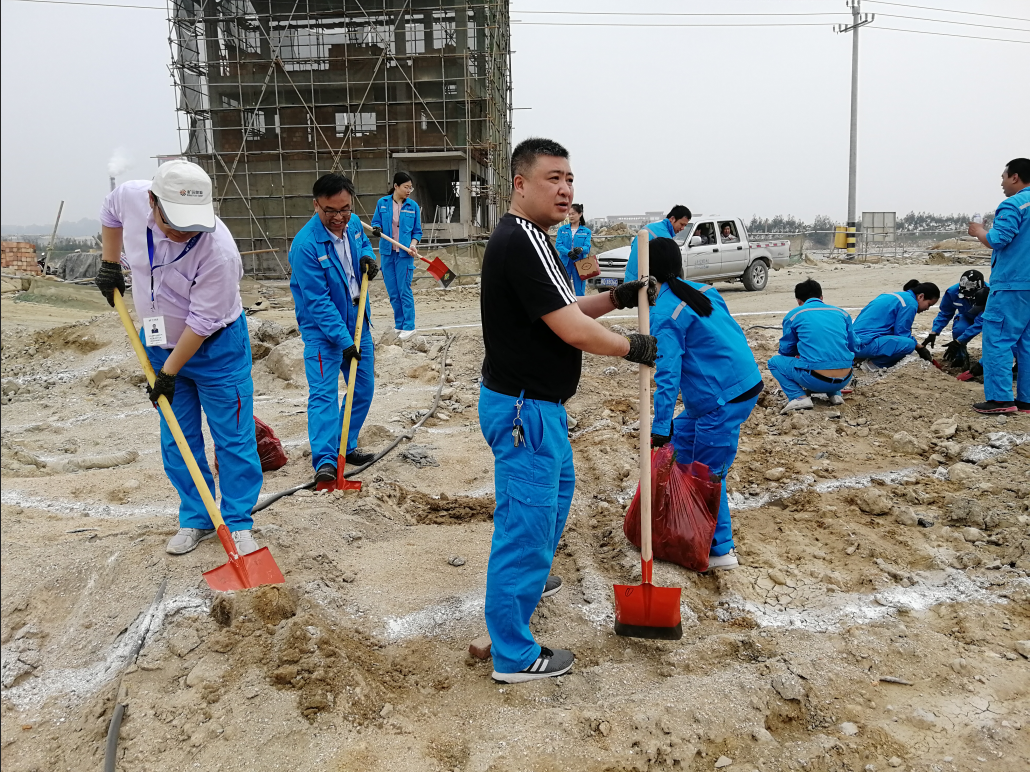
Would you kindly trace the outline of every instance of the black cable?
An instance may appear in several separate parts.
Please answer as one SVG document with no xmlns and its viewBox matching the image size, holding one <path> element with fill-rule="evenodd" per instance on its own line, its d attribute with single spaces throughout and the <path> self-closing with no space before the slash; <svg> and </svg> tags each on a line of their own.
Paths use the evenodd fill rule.
<svg viewBox="0 0 1030 772">
<path fill-rule="evenodd" d="M 876 15 L 882 17 L 921 21 L 954 25 L 993 29 L 999 29 L 1014 32 L 1030 32 L 1030 30 L 1003 25 L 996 25 L 980 24 L 972 22 L 934 19 L 887 13 L 881 13 Z"/>
<path fill-rule="evenodd" d="M 993 14 L 957 10 L 935 7 L 931 7 L 893 2 L 888 2 L 885 0 L 867 0 L 867 2 L 892 6 L 951 13 L 956 14 L 980 16 L 994 18 L 1021 21 L 1030 21 L 1030 18 L 1015 17 Z"/>
<path fill-rule="evenodd" d="M 1030 44 L 1030 41 L 1007 39 L 1002 39 L 990 37 L 963 35 L 951 33 L 934 32 L 906 29 L 885 27 L 878 25 L 869 25 L 868 30 L 882 30 L 918 34 L 941 36 L 992 41 L 997 42 L 1006 42 L 1026 44 Z"/>
</svg>

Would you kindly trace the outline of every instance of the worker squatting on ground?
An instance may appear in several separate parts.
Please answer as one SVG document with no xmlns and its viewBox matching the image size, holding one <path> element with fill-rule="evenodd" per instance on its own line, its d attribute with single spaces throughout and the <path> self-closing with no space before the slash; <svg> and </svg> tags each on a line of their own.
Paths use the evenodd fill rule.
<svg viewBox="0 0 1030 772">
<path fill-rule="evenodd" d="M 661 355 L 656 368 L 652 448 L 672 441 L 679 463 L 701 462 L 720 478 L 722 490 L 716 528 L 709 557 L 709 568 L 734 568 L 739 564 L 735 553 L 725 479 L 737 453 L 740 427 L 753 410 L 763 386 L 762 378 L 743 331 L 730 314 L 724 300 L 712 286 L 682 280 L 682 255 L 674 240 L 661 236 L 650 241 L 650 273 L 659 283 L 659 295 L 650 321 Z M 682 396 L 684 410 L 673 419 L 677 396 Z"/>
<path fill-rule="evenodd" d="M 635 307 L 642 281 L 632 281 L 605 293 L 577 299 L 561 261 L 546 231 L 566 218 L 573 196 L 573 177 L 566 149 L 554 141 L 533 137 L 517 145 L 512 156 L 513 189 L 510 208 L 491 235 L 484 254 L 480 303 L 485 354 L 478 408 L 481 430 L 493 453 L 495 494 L 494 529 L 487 575 L 485 617 L 492 644 L 494 679 L 512 683 L 562 675 L 573 666 L 571 651 L 542 647 L 534 641 L 528 623 L 541 597 L 558 591 L 562 580 L 548 575 L 570 508 L 576 481 L 564 403 L 575 394 L 580 379 L 583 351 L 653 366 L 657 352 L 654 337 L 645 334 L 617 335 L 594 320 L 615 309 Z"/>
<path fill-rule="evenodd" d="M 782 323 L 783 334 L 779 343 L 779 354 L 768 359 L 768 368 L 779 384 L 789 401 L 780 413 L 813 408 L 812 396 L 817 395 L 830 401 L 834 406 L 843 404 L 842 390 L 846 388 L 853 375 L 852 365 L 858 344 L 854 334 L 850 315 L 841 308 L 823 302 L 821 285 L 812 278 L 795 285 L 795 296 L 798 306 L 785 315 Z"/>
<path fill-rule="evenodd" d="M 983 305 L 977 306 L 977 296 L 982 290 L 990 290 L 983 275 L 979 270 L 971 269 L 962 273 L 958 283 L 948 288 L 942 296 L 938 313 L 933 323 L 931 331 L 923 341 L 922 346 L 933 348 L 937 338 L 953 320 L 952 329 L 953 340 L 947 347 L 942 358 L 944 362 L 965 370 L 969 368 L 968 343 L 981 333 Z"/>
<path fill-rule="evenodd" d="M 205 413 L 219 464 L 220 510 L 241 555 L 259 549 L 252 535 L 251 510 L 257 500 L 263 479 L 255 436 L 250 342 L 239 290 L 243 269 L 240 254 L 230 231 L 214 213 L 211 180 L 201 167 L 181 159 L 162 163 L 152 182 L 130 180 L 108 194 L 101 210 L 103 261 L 95 283 L 113 306 L 113 290 L 126 291 L 119 257 L 124 246 L 126 263 L 134 279 L 133 300 L 148 358 L 157 373 L 155 385 L 147 390 L 155 405 L 160 395 L 166 396 L 210 490 L 216 489 L 204 448 L 201 415 Z M 180 497 L 179 530 L 165 547 L 170 554 L 185 554 L 215 533 L 210 517 L 163 416 L 159 410 L 163 467 Z"/>
<path fill-rule="evenodd" d="M 569 212 L 569 223 L 562 225 L 558 230 L 555 240 L 555 246 L 558 253 L 572 282 L 575 296 L 585 296 L 585 280 L 580 277 L 575 262 L 587 258 L 591 251 L 592 232 L 585 224 L 583 217 L 584 209 L 581 204 L 573 203 Z"/>
<path fill-rule="evenodd" d="M 918 343 L 912 334 L 912 327 L 916 314 L 924 312 L 934 305 L 940 298 L 939 288 L 933 283 L 915 283 L 910 281 L 901 292 L 884 293 L 875 298 L 863 308 L 853 325 L 853 330 L 858 343 L 856 358 L 863 360 L 862 368 L 869 372 L 892 366 L 914 351 L 924 360 L 931 361 L 933 356 L 923 345 Z"/>
<path fill-rule="evenodd" d="M 410 197 L 413 191 L 413 183 L 410 175 L 402 171 L 394 175 L 391 192 L 378 201 L 371 221 L 374 235 L 381 233 L 414 250 L 422 237 L 421 211 L 417 203 Z M 411 336 L 415 330 L 415 307 L 412 288 L 415 258 L 384 240 L 380 240 L 379 246 L 383 276 L 394 315 L 395 328 L 402 340 Z"/>
<path fill-rule="evenodd" d="M 986 401 L 972 406 L 980 413 L 1030 412 L 1030 158 L 1017 158 L 1008 163 L 1002 175 L 1002 188 L 1007 198 L 997 208 L 991 230 L 978 223 L 970 223 L 968 233 L 993 250 L 991 262 L 991 288 L 983 318 L 983 346 L 982 355 Z M 1015 397 L 1013 401 L 1012 376 L 1013 359 L 1018 367 Z"/>
<path fill-rule="evenodd" d="M 344 455 L 347 463 L 361 465 L 370 462 L 374 455 L 357 449 L 357 438 L 371 406 L 374 390 L 374 348 L 371 334 L 370 301 L 367 297 L 360 352 L 354 342 L 362 277 L 366 272 L 370 282 L 379 271 L 372 247 L 357 216 L 351 211 L 355 190 L 351 180 L 343 175 L 331 173 L 319 178 L 313 185 L 314 215 L 295 237 L 289 252 L 291 270 L 290 285 L 300 332 L 304 345 L 304 366 L 309 389 L 308 406 L 308 433 L 316 482 L 328 482 L 336 479 L 343 411 L 340 404 L 338 383 L 341 371 L 347 379 L 352 358 L 358 360 L 349 434 Z"/>
<path fill-rule="evenodd" d="M 664 237 L 673 238 L 689 224 L 692 216 L 690 209 L 681 205 L 675 205 L 663 220 L 649 224 L 645 228 L 649 233 L 648 241 L 650 241 L 657 237 Z M 638 277 L 637 243 L 638 236 L 634 236 L 630 247 L 630 251 L 625 270 L 624 281 L 630 281 Z"/>
</svg>

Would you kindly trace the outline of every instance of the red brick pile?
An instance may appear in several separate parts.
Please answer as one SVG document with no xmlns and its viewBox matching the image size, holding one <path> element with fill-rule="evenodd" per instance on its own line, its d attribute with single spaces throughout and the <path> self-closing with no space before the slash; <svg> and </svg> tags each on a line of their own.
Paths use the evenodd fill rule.
<svg viewBox="0 0 1030 772">
<path fill-rule="evenodd" d="M 33 243 L 24 242 L 2 241 L 2 257 L 0 257 L 0 266 L 7 271 L 40 275 L 41 272 L 37 263 L 36 247 Z"/>
</svg>

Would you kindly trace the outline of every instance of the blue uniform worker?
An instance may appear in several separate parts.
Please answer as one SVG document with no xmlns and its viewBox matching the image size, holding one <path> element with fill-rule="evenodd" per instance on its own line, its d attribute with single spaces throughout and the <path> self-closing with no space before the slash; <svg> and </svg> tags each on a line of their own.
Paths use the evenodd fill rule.
<svg viewBox="0 0 1030 772">
<path fill-rule="evenodd" d="M 917 342 L 911 332 L 913 323 L 918 310 L 918 301 L 911 290 L 880 294 L 862 309 L 852 327 L 858 343 L 858 350 L 854 352 L 858 358 L 869 360 L 875 368 L 890 367 L 915 350 Z"/>
<path fill-rule="evenodd" d="M 356 327 L 361 278 L 368 260 L 374 267 L 374 252 L 357 215 L 347 213 L 347 224 L 339 236 L 327 229 L 317 214 L 295 236 L 289 255 L 291 270 L 290 287 L 294 298 L 298 324 L 304 345 L 304 364 L 309 390 L 308 407 L 308 431 L 313 465 L 319 477 L 326 465 L 325 478 L 335 480 L 344 408 L 339 399 L 339 376 L 348 377 Z M 372 402 L 374 390 L 374 347 L 371 332 L 370 303 L 367 298 L 345 460 L 351 463 L 366 463 L 372 456 L 357 451 L 357 439 Z M 341 216 L 338 227 L 343 228 Z"/>
<path fill-rule="evenodd" d="M 651 274 L 661 283 L 657 301 L 651 317 L 651 329 L 657 339 L 660 356 L 654 378 L 656 384 L 653 431 L 661 445 L 670 434 L 679 463 L 696 461 L 706 464 L 721 480 L 720 507 L 709 559 L 710 567 L 731 568 L 737 566 L 726 486 L 726 476 L 736 456 L 741 426 L 753 410 L 762 389 L 762 377 L 743 332 L 731 315 L 723 299 L 712 286 L 678 279 L 681 263 L 678 246 L 669 239 L 652 240 Z M 674 281 L 701 294 L 711 303 L 711 315 L 703 316 L 669 285 Z M 684 410 L 672 419 L 678 395 L 682 397 Z M 680 294 L 689 297 L 681 288 Z"/>
<path fill-rule="evenodd" d="M 654 238 L 661 237 L 673 238 L 677 233 L 674 229 L 672 220 L 668 218 L 649 224 L 644 228 L 649 232 L 648 240 L 652 242 Z M 634 236 L 630 246 L 630 251 L 625 270 L 624 281 L 632 281 L 638 279 L 637 241 L 638 236 Z"/>
<path fill-rule="evenodd" d="M 960 283 L 947 288 L 941 299 L 939 311 L 932 325 L 932 334 L 936 336 L 943 332 L 953 320 L 952 333 L 953 339 L 966 344 L 981 333 L 982 323 L 982 312 L 977 312 L 974 308 L 973 295 L 963 294 L 963 289 Z"/>
<path fill-rule="evenodd" d="M 395 192 L 384 196 L 377 203 L 370 225 L 381 229 L 383 234 L 392 238 L 407 247 L 413 247 L 422 237 L 421 212 L 417 203 L 412 199 L 403 195 L 402 188 L 410 195 L 411 189 L 410 177 L 403 172 L 395 175 Z M 383 275 L 394 316 L 395 329 L 399 331 L 415 331 L 415 309 L 412 288 L 415 258 L 400 250 L 385 240 L 380 240 L 379 247 Z M 398 186 L 397 179 L 402 177 L 407 178 Z"/>
<path fill-rule="evenodd" d="M 579 225 L 574 232 L 571 224 L 564 224 L 558 230 L 555 241 L 555 247 L 573 284 L 575 295 L 580 296 L 585 296 L 585 280 L 580 277 L 575 265 L 575 261 L 585 259 L 591 253 L 591 245 L 592 231 L 584 225 Z M 571 256 L 570 252 L 578 247 L 583 251 L 577 256 Z"/>
</svg>

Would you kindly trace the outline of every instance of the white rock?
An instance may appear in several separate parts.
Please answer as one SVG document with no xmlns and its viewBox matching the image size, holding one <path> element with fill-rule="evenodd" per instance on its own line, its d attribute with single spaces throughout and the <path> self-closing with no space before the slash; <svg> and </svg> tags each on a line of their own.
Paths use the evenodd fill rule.
<svg viewBox="0 0 1030 772">
<path fill-rule="evenodd" d="M 953 418 L 941 418 L 934 422 L 931 427 L 931 431 L 937 438 L 948 439 L 954 436 L 958 430 L 957 421 Z"/>
<path fill-rule="evenodd" d="M 949 467 L 948 472 L 950 481 L 970 486 L 976 483 L 980 477 L 980 471 L 974 466 L 965 462 L 960 462 Z"/>
<path fill-rule="evenodd" d="M 767 470 L 764 474 L 766 479 L 772 481 L 780 481 L 787 474 L 786 469 L 779 467 L 778 467 Z"/>
<path fill-rule="evenodd" d="M 866 513 L 874 515 L 884 515 L 891 511 L 891 502 L 885 493 L 880 488 L 863 488 L 856 496 L 856 503 L 860 510 Z"/>
<path fill-rule="evenodd" d="M 1018 653 L 1025 658 L 1030 659 L 1030 640 L 1021 640 L 1015 642 L 1015 648 Z"/>
<path fill-rule="evenodd" d="M 893 450 L 898 453 L 914 455 L 918 455 L 928 450 L 928 446 L 907 432 L 903 431 L 899 431 L 893 435 L 891 442 Z"/>
<path fill-rule="evenodd" d="M 284 380 L 291 381 L 299 385 L 306 383 L 304 368 L 304 344 L 302 339 L 298 337 L 287 340 L 274 347 L 265 360 L 269 369 L 276 375 Z"/>
<path fill-rule="evenodd" d="M 857 725 L 851 722 L 845 722 L 840 725 L 840 729 L 843 734 L 850 737 L 856 736 L 859 732 Z"/>
<path fill-rule="evenodd" d="M 733 762 L 729 757 L 724 756 L 720 756 L 714 765 L 716 769 L 732 766 Z"/>
</svg>

